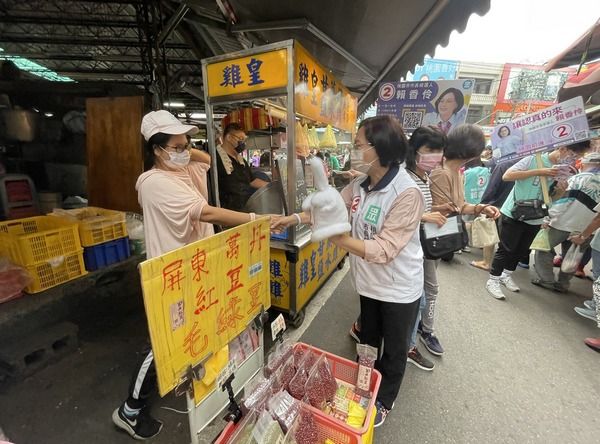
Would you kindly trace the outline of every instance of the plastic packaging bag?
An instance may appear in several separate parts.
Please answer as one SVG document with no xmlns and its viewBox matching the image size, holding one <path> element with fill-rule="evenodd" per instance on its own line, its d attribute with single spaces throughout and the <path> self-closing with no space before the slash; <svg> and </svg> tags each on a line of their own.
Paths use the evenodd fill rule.
<svg viewBox="0 0 600 444">
<path fill-rule="evenodd" d="M 0 257 L 0 304 L 21 296 L 23 291 L 32 281 L 26 269 L 13 264 L 7 258 Z"/>
<path fill-rule="evenodd" d="M 284 435 L 278 422 L 272 418 L 270 414 L 266 411 L 263 411 L 260 415 L 253 429 L 252 434 L 253 442 L 260 444 L 277 444 L 284 440 Z"/>
<path fill-rule="evenodd" d="M 549 243 L 548 234 L 548 229 L 540 229 L 537 234 L 532 243 L 530 247 L 531 250 L 535 250 L 548 252 L 552 250 Z"/>
<path fill-rule="evenodd" d="M 317 132 L 315 127 L 311 127 L 308 131 L 309 148 L 314 149 L 318 149 L 319 147 L 319 140 Z"/>
<path fill-rule="evenodd" d="M 295 134 L 296 144 L 295 142 L 296 152 L 297 156 L 306 157 L 310 155 L 309 143 L 308 138 L 308 131 L 303 127 L 298 120 L 295 127 Z"/>
<path fill-rule="evenodd" d="M 267 359 L 267 363 L 264 370 L 265 376 L 269 377 L 272 374 L 292 355 L 293 351 L 293 345 L 289 341 L 285 341 L 282 343 L 278 343 L 275 347 L 269 354 Z"/>
<path fill-rule="evenodd" d="M 572 244 L 564 257 L 561 266 L 561 272 L 569 274 L 575 273 L 583 257 L 585 251 L 580 245 Z"/>
<path fill-rule="evenodd" d="M 378 352 L 377 348 L 364 344 L 357 344 L 357 350 L 359 367 L 356 385 L 356 392 L 362 396 L 366 397 L 370 397 L 371 375 L 375 365 L 378 356 Z"/>
<path fill-rule="evenodd" d="M 295 399 L 287 392 L 283 391 L 276 394 L 268 400 L 267 407 L 272 416 L 277 420 L 285 433 L 291 428 L 299 414 L 301 409 L 301 403 Z"/>
<path fill-rule="evenodd" d="M 280 385 L 282 390 L 287 390 L 291 381 L 295 375 L 296 369 L 293 356 L 289 356 L 287 360 L 282 365 L 279 370 L 278 376 Z"/>
<path fill-rule="evenodd" d="M 246 413 L 253 409 L 260 411 L 264 410 L 267 401 L 272 392 L 271 388 L 272 386 L 272 381 L 259 374 L 249 382 L 245 391 L 245 396 L 242 402 L 242 411 Z"/>
<path fill-rule="evenodd" d="M 322 355 L 314 366 L 307 381 L 305 391 L 305 401 L 312 405 L 312 406 L 321 410 L 325 408 L 327 402 L 331 402 L 334 400 L 337 389 L 337 383 L 333 375 L 330 364 L 326 357 Z"/>
<path fill-rule="evenodd" d="M 337 143 L 333 129 L 331 125 L 327 125 L 325 133 L 323 138 L 320 142 L 319 146 L 321 147 L 319 148 L 327 148 L 334 149 L 337 147 Z"/>
<path fill-rule="evenodd" d="M 251 444 L 253 441 L 252 433 L 256 423 L 258 419 L 258 413 L 255 411 L 251 411 L 245 416 L 239 424 L 235 432 L 232 437 L 228 442 L 228 444 Z"/>
<path fill-rule="evenodd" d="M 285 437 L 284 444 L 319 444 L 319 435 L 317 425 L 312 413 L 306 409 L 303 409 L 300 413 L 296 421 Z"/>
</svg>

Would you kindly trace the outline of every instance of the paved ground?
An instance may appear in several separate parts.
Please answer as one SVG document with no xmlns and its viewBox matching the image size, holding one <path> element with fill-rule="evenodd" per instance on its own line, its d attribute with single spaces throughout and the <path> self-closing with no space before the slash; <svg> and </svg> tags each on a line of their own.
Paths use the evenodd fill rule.
<svg viewBox="0 0 600 444">
<path fill-rule="evenodd" d="M 583 345 L 583 337 L 600 335 L 593 322 L 578 317 L 571 308 L 591 294 L 591 281 L 575 280 L 572 294 L 560 295 L 529 285 L 528 271 L 518 270 L 514 278 L 523 287 L 520 294 L 510 294 L 507 302 L 492 300 L 483 290 L 486 274 L 467 265 L 474 256 L 465 254 L 448 264 L 440 265 L 441 293 L 437 320 L 438 335 L 447 351 L 433 372 L 427 373 L 409 366 L 396 408 L 376 435 L 376 443 L 598 443 L 600 430 L 598 372 L 600 356 Z M 7 437 L 19 444 L 131 443 L 130 438 L 114 430 L 110 421 L 111 410 L 122 400 L 139 349 L 144 342 L 146 326 L 141 312 L 126 319 L 104 318 L 82 328 L 80 351 L 21 383 L 3 388 L 0 394 L 0 425 Z M 357 312 L 358 304 L 346 270 L 338 272 L 312 303 L 305 324 L 293 336 L 337 354 L 352 357 L 354 347 L 346 332 Z M 181 399 L 168 398 L 158 402 L 155 414 L 165 422 L 165 429 L 154 442 L 160 444 L 190 442 L 186 416 L 159 407 L 185 408 Z M 210 442 L 221 427 L 218 423 L 207 429 L 202 441 Z"/>
</svg>

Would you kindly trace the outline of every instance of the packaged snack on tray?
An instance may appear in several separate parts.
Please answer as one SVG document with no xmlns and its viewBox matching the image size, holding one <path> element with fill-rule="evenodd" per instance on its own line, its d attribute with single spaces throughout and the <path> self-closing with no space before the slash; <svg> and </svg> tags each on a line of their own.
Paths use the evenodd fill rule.
<svg viewBox="0 0 600 444">
<path fill-rule="evenodd" d="M 254 410 L 246 414 L 239 424 L 233 436 L 229 439 L 228 444 L 252 444 L 253 442 L 252 432 L 258 419 L 258 413 Z"/>
<path fill-rule="evenodd" d="M 337 389 L 337 383 L 333 374 L 330 364 L 325 355 L 322 355 L 313 367 L 306 384 L 305 391 L 305 396 L 304 400 L 309 403 L 314 407 L 323 410 L 328 402 L 332 402 L 335 397 Z"/>
<path fill-rule="evenodd" d="M 278 343 L 275 347 L 269 354 L 267 359 L 267 363 L 264 370 L 265 376 L 269 377 L 273 373 L 292 355 L 293 351 L 293 345 L 289 341 L 285 341 L 282 343 Z"/>
<path fill-rule="evenodd" d="M 267 401 L 272 392 L 272 381 L 259 374 L 249 382 L 245 390 L 245 395 L 242 404 L 242 411 L 245 413 L 253 409 L 260 411 L 264 410 Z"/>
<path fill-rule="evenodd" d="M 301 409 L 301 402 L 295 399 L 286 392 L 284 391 L 276 394 L 268 400 L 267 407 L 272 416 L 278 421 L 284 432 L 287 432 L 293 425 Z"/>
<path fill-rule="evenodd" d="M 359 367 L 356 385 L 356 392 L 362 396 L 369 397 L 370 395 L 371 375 L 375 365 L 375 361 L 377 360 L 378 352 L 377 348 L 364 344 L 357 344 L 357 350 Z"/>
<path fill-rule="evenodd" d="M 253 439 L 253 443 L 260 444 L 278 444 L 282 442 L 284 438 L 284 434 L 278 422 L 272 418 L 268 411 L 263 411 L 255 424 L 251 435 Z"/>
<path fill-rule="evenodd" d="M 293 356 L 291 356 L 281 365 L 278 375 L 280 384 L 283 390 L 287 390 L 291 381 L 296 373 L 296 369 Z"/>
<path fill-rule="evenodd" d="M 287 433 L 285 439 L 284 444 L 320 444 L 317 426 L 312 413 L 306 409 L 302 409 L 294 424 Z"/>
</svg>

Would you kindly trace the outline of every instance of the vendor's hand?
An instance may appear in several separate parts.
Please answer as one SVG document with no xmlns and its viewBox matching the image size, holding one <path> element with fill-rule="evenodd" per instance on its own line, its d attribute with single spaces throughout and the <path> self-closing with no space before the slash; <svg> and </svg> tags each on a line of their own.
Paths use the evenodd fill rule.
<svg viewBox="0 0 600 444">
<path fill-rule="evenodd" d="M 423 222 L 434 223 L 438 225 L 440 227 L 444 225 L 446 223 L 447 219 L 443 214 L 437 211 L 436 212 L 432 212 L 423 214 L 422 219 Z"/>
<path fill-rule="evenodd" d="M 539 176 L 554 177 L 560 174 L 560 170 L 557 168 L 543 168 L 541 169 L 537 169 L 535 174 Z"/>
<path fill-rule="evenodd" d="M 493 206 L 489 205 L 491 206 L 486 206 L 482 211 L 482 213 L 486 215 L 488 217 L 495 220 L 499 218 L 501 214 L 497 207 Z"/>
<path fill-rule="evenodd" d="M 297 223 L 296 217 L 292 215 L 290 216 L 272 215 L 270 219 L 270 227 L 272 232 L 277 233 L 281 233 L 285 229 Z"/>
</svg>

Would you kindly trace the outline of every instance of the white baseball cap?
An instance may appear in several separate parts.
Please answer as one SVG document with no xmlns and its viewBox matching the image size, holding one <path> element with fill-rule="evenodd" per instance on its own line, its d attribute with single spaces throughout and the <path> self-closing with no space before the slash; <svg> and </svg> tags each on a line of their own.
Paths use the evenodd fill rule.
<svg viewBox="0 0 600 444">
<path fill-rule="evenodd" d="M 161 133 L 172 135 L 179 135 L 183 134 L 190 135 L 196 135 L 200 129 L 193 125 L 186 125 L 182 123 L 171 113 L 165 110 L 151 111 L 143 117 L 141 125 L 141 133 L 147 142 L 154 134 Z"/>
</svg>

